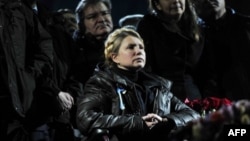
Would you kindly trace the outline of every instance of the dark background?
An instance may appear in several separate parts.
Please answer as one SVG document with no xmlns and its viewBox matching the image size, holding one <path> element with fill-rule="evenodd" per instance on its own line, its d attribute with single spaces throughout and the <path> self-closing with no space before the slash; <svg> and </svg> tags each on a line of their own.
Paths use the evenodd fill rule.
<svg viewBox="0 0 250 141">
<path fill-rule="evenodd" d="M 111 0 L 113 8 L 112 9 L 112 14 L 113 20 L 115 25 L 117 25 L 119 19 L 124 16 L 130 14 L 145 14 L 147 11 L 148 3 L 147 5 L 147 0 Z M 68 8 L 74 11 L 77 5 L 80 0 L 39 0 L 45 3 L 51 10 L 56 10 L 62 8 Z M 250 0 L 226 0 L 227 5 L 231 6 L 233 8 L 237 11 L 247 15 L 250 15 Z"/>
</svg>

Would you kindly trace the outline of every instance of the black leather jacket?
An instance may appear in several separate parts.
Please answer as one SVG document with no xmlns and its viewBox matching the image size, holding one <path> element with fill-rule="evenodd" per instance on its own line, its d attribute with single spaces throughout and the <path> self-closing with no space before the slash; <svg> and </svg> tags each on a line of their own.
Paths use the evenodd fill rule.
<svg viewBox="0 0 250 141">
<path fill-rule="evenodd" d="M 133 82 L 120 75 L 111 69 L 106 69 L 98 72 L 92 77 L 87 82 L 85 86 L 84 92 L 84 96 L 79 100 L 77 114 L 77 124 L 79 129 L 84 135 L 89 136 L 94 130 L 99 129 L 108 129 L 110 134 L 115 134 L 119 140 L 126 140 L 135 138 L 135 136 L 139 136 L 141 138 L 146 137 L 146 133 L 150 133 L 148 128 L 142 119 L 143 115 L 148 114 L 141 111 L 143 111 L 138 98 L 136 89 L 137 85 Z M 139 71 L 139 77 L 143 79 L 143 87 L 148 90 L 154 97 L 153 102 L 153 106 L 152 111 L 148 111 L 151 113 L 155 113 L 163 117 L 166 117 L 173 122 L 172 126 L 168 127 L 174 129 L 172 128 L 183 126 L 188 122 L 195 119 L 200 118 L 199 114 L 190 108 L 174 96 L 170 91 L 171 86 L 171 82 L 163 78 L 146 73 L 143 71 Z"/>
</svg>

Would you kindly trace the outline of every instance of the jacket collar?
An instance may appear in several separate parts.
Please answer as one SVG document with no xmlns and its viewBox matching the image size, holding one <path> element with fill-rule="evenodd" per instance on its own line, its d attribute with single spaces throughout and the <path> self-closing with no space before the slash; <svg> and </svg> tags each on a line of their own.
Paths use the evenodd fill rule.
<svg viewBox="0 0 250 141">
<path fill-rule="evenodd" d="M 145 86 L 150 88 L 155 87 L 163 87 L 170 88 L 172 83 L 170 81 L 158 76 L 151 74 L 147 73 L 143 68 L 142 70 L 138 71 L 138 79 L 143 79 L 142 81 Z M 102 72 L 108 73 L 111 76 L 110 79 L 119 85 L 121 85 L 125 87 L 130 87 L 134 86 L 135 83 L 129 80 L 124 76 L 122 76 L 116 72 L 114 71 L 109 67 L 107 67 L 104 63 L 100 63 L 96 66 L 95 71 L 95 73 Z M 170 85 L 166 85 L 166 83 L 168 84 Z"/>
</svg>

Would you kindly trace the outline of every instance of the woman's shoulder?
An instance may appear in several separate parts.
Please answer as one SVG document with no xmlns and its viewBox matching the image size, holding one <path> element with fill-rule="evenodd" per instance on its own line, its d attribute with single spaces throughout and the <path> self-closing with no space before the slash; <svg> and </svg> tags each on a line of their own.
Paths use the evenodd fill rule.
<svg viewBox="0 0 250 141">
<path fill-rule="evenodd" d="M 144 70 L 141 72 L 145 73 L 143 74 L 148 76 L 146 77 L 148 77 L 153 81 L 157 82 L 162 86 L 167 87 L 165 88 L 170 89 L 172 85 L 172 81 L 162 77 L 158 75 L 151 72 L 148 72 Z"/>
<path fill-rule="evenodd" d="M 113 81 L 112 73 L 111 72 L 106 70 L 107 69 L 103 70 L 99 70 L 95 69 L 95 71 L 93 75 L 91 76 L 89 80 L 92 81 L 97 81 L 101 82 L 106 81 Z"/>
<path fill-rule="evenodd" d="M 173 82 L 169 80 L 158 75 L 155 75 L 155 78 L 159 79 L 160 82 L 161 80 L 161 82 L 165 87 L 170 88 L 171 88 Z"/>
</svg>

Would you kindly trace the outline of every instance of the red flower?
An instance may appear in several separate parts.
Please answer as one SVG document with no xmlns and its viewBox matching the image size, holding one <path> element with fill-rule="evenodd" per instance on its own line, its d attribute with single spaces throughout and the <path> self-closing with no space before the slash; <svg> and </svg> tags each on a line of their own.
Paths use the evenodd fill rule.
<svg viewBox="0 0 250 141">
<path fill-rule="evenodd" d="M 191 101 L 190 100 L 186 98 L 184 102 L 186 104 L 192 108 L 198 111 L 201 111 L 202 109 L 202 101 L 199 99 L 195 99 Z"/>
<path fill-rule="evenodd" d="M 231 105 L 232 103 L 229 99 L 225 98 L 209 97 L 207 97 L 203 99 L 197 99 L 190 101 L 189 99 L 185 99 L 184 103 L 186 104 L 195 110 L 199 112 L 201 112 L 203 110 L 207 111 L 207 112 L 212 110 L 216 110 L 223 106 L 223 105 L 226 106 Z"/>
</svg>

